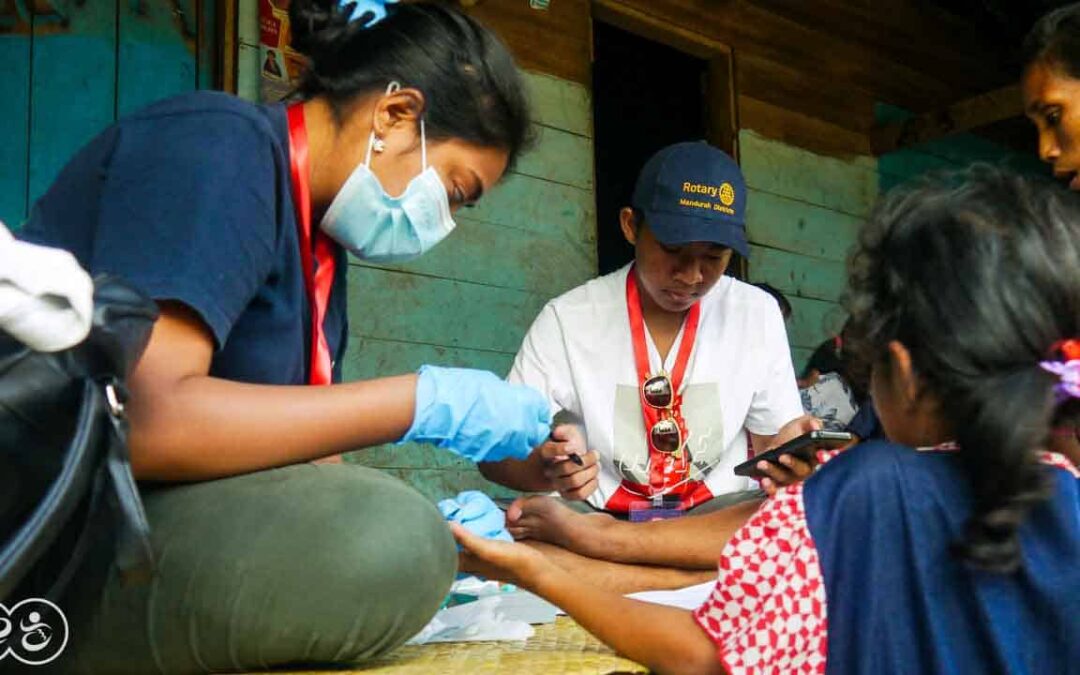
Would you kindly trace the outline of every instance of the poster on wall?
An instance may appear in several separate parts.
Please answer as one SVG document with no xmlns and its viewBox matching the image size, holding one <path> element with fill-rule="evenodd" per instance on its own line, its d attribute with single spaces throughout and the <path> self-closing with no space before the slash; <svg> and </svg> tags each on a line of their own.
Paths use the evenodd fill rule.
<svg viewBox="0 0 1080 675">
<path fill-rule="evenodd" d="M 293 91 L 299 80 L 305 66 L 305 57 L 290 46 L 290 37 L 288 11 L 290 0 L 259 0 L 260 50 L 260 97 L 263 102 L 277 102 Z"/>
</svg>

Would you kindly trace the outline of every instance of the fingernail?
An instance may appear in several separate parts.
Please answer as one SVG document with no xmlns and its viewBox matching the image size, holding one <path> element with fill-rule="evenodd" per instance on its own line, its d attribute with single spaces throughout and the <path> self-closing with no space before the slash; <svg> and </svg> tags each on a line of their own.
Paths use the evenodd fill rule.
<svg viewBox="0 0 1080 675">
<path fill-rule="evenodd" d="M 756 466 L 758 469 L 763 471 L 767 469 L 769 464 L 765 461 L 763 460 L 758 462 Z"/>
</svg>

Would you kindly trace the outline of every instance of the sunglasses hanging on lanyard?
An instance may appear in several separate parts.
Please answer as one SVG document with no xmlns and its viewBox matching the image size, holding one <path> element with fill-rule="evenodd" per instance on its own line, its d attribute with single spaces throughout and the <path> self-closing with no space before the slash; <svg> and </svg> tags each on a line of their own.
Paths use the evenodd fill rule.
<svg viewBox="0 0 1080 675">
<path fill-rule="evenodd" d="M 664 490 L 672 480 L 681 482 L 689 470 L 690 458 L 686 446 L 689 435 L 681 413 L 681 388 L 695 340 L 701 311 L 699 302 L 692 305 L 687 313 L 682 337 L 671 376 L 662 371 L 655 375 L 650 373 L 644 323 L 635 269 L 631 268 L 627 276 L 626 290 L 628 314 L 648 449 L 650 456 L 650 485 L 655 490 Z M 673 459 L 675 471 L 670 471 Z"/>
</svg>

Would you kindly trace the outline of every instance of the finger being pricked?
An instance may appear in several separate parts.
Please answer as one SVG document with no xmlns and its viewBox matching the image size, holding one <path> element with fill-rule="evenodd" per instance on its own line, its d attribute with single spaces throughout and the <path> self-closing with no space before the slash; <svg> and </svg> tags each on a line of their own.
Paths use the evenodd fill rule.
<svg viewBox="0 0 1080 675">
<path fill-rule="evenodd" d="M 536 530 L 541 524 L 540 520 L 536 515 L 530 514 L 523 514 L 516 520 L 512 522 L 508 520 L 507 525 L 507 529 L 511 535 L 516 540 L 531 538 Z"/>
<path fill-rule="evenodd" d="M 498 545 L 505 542 L 493 542 L 470 532 L 464 527 L 457 523 L 449 523 L 450 530 L 455 540 L 462 547 L 459 556 L 459 562 L 470 567 L 476 568 L 478 562 L 485 561 L 497 555 L 499 551 Z"/>
<path fill-rule="evenodd" d="M 448 526 L 455 540 L 462 548 L 466 552 L 470 552 L 479 542 L 482 546 L 483 539 L 471 533 L 464 527 L 458 523 L 448 522 Z"/>
<path fill-rule="evenodd" d="M 542 562 L 542 554 L 522 544 L 486 539 L 469 532 L 458 524 L 451 523 L 450 528 L 455 540 L 463 547 L 458 559 L 462 570 L 482 576 L 488 579 L 508 581 L 515 584 L 524 585 L 531 574 Z"/>
</svg>

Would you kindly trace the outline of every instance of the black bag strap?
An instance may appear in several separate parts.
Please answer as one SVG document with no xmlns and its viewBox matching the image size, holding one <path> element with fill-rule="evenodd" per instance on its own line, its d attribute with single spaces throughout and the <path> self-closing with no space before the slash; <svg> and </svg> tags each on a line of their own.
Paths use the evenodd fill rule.
<svg viewBox="0 0 1080 675">
<path fill-rule="evenodd" d="M 124 386 L 114 379 L 105 385 L 104 390 L 109 413 L 109 437 L 107 467 L 111 485 L 124 525 L 119 535 L 116 559 L 118 568 L 129 577 L 145 577 L 153 571 L 154 557 L 150 541 L 150 528 L 143 504 L 132 472 L 127 441 L 128 422 L 124 410 Z"/>
<path fill-rule="evenodd" d="M 105 416 L 104 399 L 97 386 L 92 380 L 86 379 L 83 386 L 82 401 L 74 434 L 67 450 L 59 473 L 41 501 L 0 553 L 0 598 L 6 597 L 26 574 L 32 565 L 51 545 L 62 528 L 56 525 L 66 522 L 80 502 L 92 478 L 95 464 L 95 450 L 104 427 Z"/>
<path fill-rule="evenodd" d="M 38 559 L 47 551 L 87 493 L 92 489 L 91 502 L 99 502 L 110 487 L 123 517 L 117 565 L 124 571 L 140 571 L 153 569 L 153 557 L 149 539 L 149 527 L 130 468 L 126 443 L 126 420 L 124 416 L 121 385 L 114 378 L 101 382 L 86 377 L 75 430 L 57 477 L 32 513 L 0 552 L 0 598 L 6 597 L 19 583 Z M 58 594 L 70 579 L 89 541 L 92 520 L 88 520 L 78 537 L 75 549 L 48 595 Z M 99 469 L 102 451 L 110 480 L 104 480 Z"/>
</svg>

